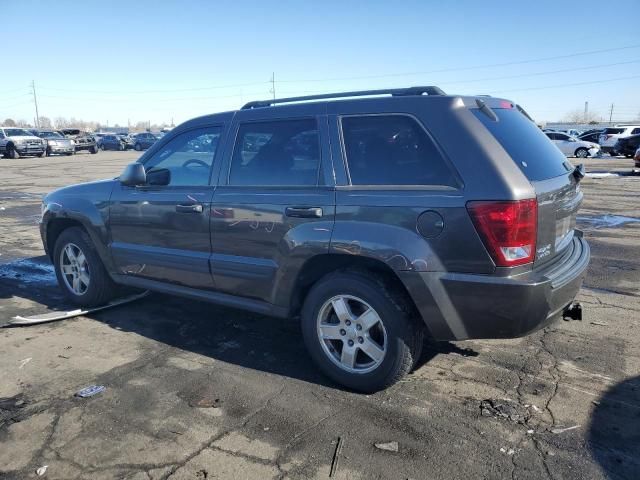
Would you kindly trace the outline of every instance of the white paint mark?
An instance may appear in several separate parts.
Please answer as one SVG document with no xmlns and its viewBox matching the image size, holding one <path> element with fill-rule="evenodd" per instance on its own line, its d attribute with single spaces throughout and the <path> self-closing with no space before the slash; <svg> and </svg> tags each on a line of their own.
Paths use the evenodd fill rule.
<svg viewBox="0 0 640 480">
<path fill-rule="evenodd" d="M 629 223 L 640 223 L 640 218 L 630 217 L 617 215 L 613 215 L 605 214 L 607 215 L 595 216 L 578 216 L 577 219 L 580 222 L 588 223 L 594 226 L 594 228 L 600 228 L 615 227 L 623 225 Z"/>
<path fill-rule="evenodd" d="M 32 357 L 28 357 L 30 358 L 26 358 L 20 361 L 19 369 L 21 369 L 26 365 L 32 360 Z"/>
<path fill-rule="evenodd" d="M 551 430 L 552 433 L 557 434 L 563 433 L 569 431 L 576 429 L 580 427 L 580 425 L 574 425 L 574 426 L 563 428 L 556 428 Z"/>
<path fill-rule="evenodd" d="M 596 172 L 592 173 L 586 173 L 586 177 L 591 178 L 599 179 L 604 178 L 615 178 L 620 177 L 620 175 L 616 173 L 604 172 L 600 173 Z"/>
</svg>

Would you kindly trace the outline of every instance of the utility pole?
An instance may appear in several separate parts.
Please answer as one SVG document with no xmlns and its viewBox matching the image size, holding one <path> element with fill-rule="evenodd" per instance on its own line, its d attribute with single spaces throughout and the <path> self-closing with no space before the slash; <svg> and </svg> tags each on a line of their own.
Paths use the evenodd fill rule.
<svg viewBox="0 0 640 480">
<path fill-rule="evenodd" d="M 275 80 L 275 74 L 276 73 L 272 72 L 272 76 L 270 82 L 271 80 L 272 87 L 270 91 L 273 95 L 273 99 L 275 100 L 276 99 Z"/>
<path fill-rule="evenodd" d="M 614 104 L 612 102 L 610 109 L 609 124 L 613 123 L 612 122 L 612 116 L 614 108 Z"/>
<path fill-rule="evenodd" d="M 34 101 L 36 114 L 36 128 L 39 128 L 39 117 L 37 100 L 34 80 L 32 80 L 32 88 Z"/>
</svg>

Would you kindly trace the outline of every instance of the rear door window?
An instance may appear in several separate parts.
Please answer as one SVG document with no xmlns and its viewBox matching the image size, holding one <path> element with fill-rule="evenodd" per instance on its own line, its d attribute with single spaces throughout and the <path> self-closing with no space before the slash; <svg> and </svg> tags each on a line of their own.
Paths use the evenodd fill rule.
<svg viewBox="0 0 640 480">
<path fill-rule="evenodd" d="M 229 185 L 264 186 L 317 186 L 320 161 L 320 142 L 316 119 L 289 120 L 245 123 L 240 125 L 236 139 L 229 177 Z"/>
<path fill-rule="evenodd" d="M 412 117 L 405 115 L 372 115 L 368 116 L 348 116 L 341 119 L 344 147 L 351 185 L 426 185 L 459 187 L 456 178 L 443 156 L 422 126 Z"/>
<path fill-rule="evenodd" d="M 566 174 L 570 169 L 570 165 L 561 151 L 553 143 L 548 141 L 545 135 L 535 124 L 516 109 L 493 108 L 499 120 L 495 121 L 478 109 L 470 110 L 493 135 L 511 157 L 520 169 L 530 181 L 540 181 Z"/>
</svg>

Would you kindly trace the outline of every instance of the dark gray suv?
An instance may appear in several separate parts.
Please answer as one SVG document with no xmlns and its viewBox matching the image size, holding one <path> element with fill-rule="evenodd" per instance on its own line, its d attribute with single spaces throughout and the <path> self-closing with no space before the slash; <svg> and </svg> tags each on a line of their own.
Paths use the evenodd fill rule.
<svg viewBox="0 0 640 480">
<path fill-rule="evenodd" d="M 518 106 L 505 99 L 446 95 L 435 86 L 250 102 L 238 111 L 199 117 L 176 127 L 115 179 L 62 188 L 44 197 L 41 235 L 63 291 L 82 307 L 103 304 L 115 294 L 117 284 L 208 301 L 274 316 L 300 318 L 304 339 L 312 358 L 329 377 L 357 391 L 373 391 L 388 387 L 412 369 L 421 353 L 424 335 L 440 340 L 520 337 L 541 328 L 568 311 L 580 287 L 589 261 L 589 247 L 574 224 L 582 198 L 579 182 L 584 170 L 573 167 Z"/>
</svg>

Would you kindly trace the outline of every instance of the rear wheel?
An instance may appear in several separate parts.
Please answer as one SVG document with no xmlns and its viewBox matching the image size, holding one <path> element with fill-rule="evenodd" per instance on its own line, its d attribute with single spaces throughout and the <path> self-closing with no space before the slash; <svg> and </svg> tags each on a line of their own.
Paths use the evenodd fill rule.
<svg viewBox="0 0 640 480">
<path fill-rule="evenodd" d="M 313 360 L 325 374 L 340 384 L 358 391 L 373 392 L 383 389 L 395 383 L 410 371 L 420 354 L 425 327 L 413 318 L 402 294 L 390 290 L 381 279 L 356 272 L 338 272 L 325 277 L 315 284 L 307 296 L 302 311 L 302 329 L 305 343 Z"/>
<path fill-rule="evenodd" d="M 106 271 L 86 231 L 79 227 L 72 227 L 62 232 L 56 241 L 53 256 L 56 275 L 58 282 L 68 299 L 75 304 L 84 307 L 90 307 L 102 305 L 115 296 L 117 288 Z"/>
<path fill-rule="evenodd" d="M 583 147 L 579 147 L 575 152 L 575 157 L 580 158 L 584 158 L 588 157 L 589 153 L 587 149 Z"/>
</svg>

